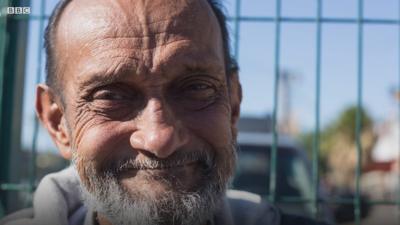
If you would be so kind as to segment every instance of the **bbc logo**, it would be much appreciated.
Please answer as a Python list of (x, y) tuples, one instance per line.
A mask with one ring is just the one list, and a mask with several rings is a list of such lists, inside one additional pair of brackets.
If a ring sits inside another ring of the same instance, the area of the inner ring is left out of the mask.
[(31, 7), (7, 7), (7, 14), (30, 14), (31, 9), (29, 8)]

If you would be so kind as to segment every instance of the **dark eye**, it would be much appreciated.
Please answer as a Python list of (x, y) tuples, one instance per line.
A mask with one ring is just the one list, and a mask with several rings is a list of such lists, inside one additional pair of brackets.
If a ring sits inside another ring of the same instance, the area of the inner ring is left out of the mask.
[(195, 81), (193, 82), (188, 83), (181, 89), (183, 95), (180, 97), (184, 97), (191, 100), (202, 101), (209, 101), (211, 97), (212, 98), (215, 97), (217, 91), (216, 90), (215, 85), (209, 82), (201, 81)]
[(130, 86), (126, 85), (110, 85), (108, 86), (100, 87), (96, 90), (92, 91), (88, 99), (90, 108), (92, 111), (96, 112), (96, 116), (97, 115), (109, 118), (122, 118), (129, 115), (134, 115), (131, 113), (136, 113), (139, 108), (142, 107), (143, 99), (138, 91), (134, 88)]
[(96, 100), (108, 100), (113, 101), (123, 100), (127, 99), (127, 96), (122, 93), (113, 91), (105, 90), (101, 90), (99, 91), (98, 91), (93, 95), (93, 99)]
[(210, 89), (212, 89), (212, 86), (204, 83), (194, 83), (196, 84), (191, 84), (186, 87), (185, 89), (191, 91), (200, 91)]

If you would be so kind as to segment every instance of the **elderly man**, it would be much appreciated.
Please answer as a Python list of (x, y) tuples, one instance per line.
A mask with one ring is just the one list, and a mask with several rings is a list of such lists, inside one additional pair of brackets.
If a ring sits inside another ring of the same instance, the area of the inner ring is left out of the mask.
[(64, 0), (59, 3), (50, 19), (45, 38), (47, 58), (47, 82), (37, 87), (36, 109), (38, 117), (65, 158), (72, 160), (73, 166), (61, 172), (46, 176), (38, 186), (33, 203), (33, 210), (23, 211), (5, 218), (2, 224), (35, 224), (46, 225), (55, 224), (120, 225), (124, 224), (147, 225), (205, 225), (290, 224), (313, 224), (308, 220), (280, 215), (279, 210), (269, 204), (261, 202), (259, 197), (248, 193), (226, 190), (228, 181), (234, 172), (235, 164), (235, 153), (236, 125), (239, 115), (241, 92), (235, 64), (230, 57), (225, 17), (215, 1), (209, 0)]

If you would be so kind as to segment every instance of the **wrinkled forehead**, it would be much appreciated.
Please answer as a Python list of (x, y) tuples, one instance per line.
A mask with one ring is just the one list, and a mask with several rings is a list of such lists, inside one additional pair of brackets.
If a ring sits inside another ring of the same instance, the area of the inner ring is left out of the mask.
[[(129, 37), (130, 38), (153, 38), (163, 35), (164, 38), (179, 37), (203, 41), (211, 36), (217, 36), (219, 40), (208, 40), (209, 42), (216, 41), (219, 46), (222, 46), (218, 22), (211, 8), (206, 0), (174, 0), (170, 1), (164, 0), (77, 0), (72, 2), (67, 7), (64, 12), (59, 23), (57, 31), (57, 39), (62, 46), (68, 49), (77, 45), (86, 45), (92, 41), (101, 38)], [(138, 48), (147, 48), (150, 43), (140, 43), (140, 40), (135, 43)]]

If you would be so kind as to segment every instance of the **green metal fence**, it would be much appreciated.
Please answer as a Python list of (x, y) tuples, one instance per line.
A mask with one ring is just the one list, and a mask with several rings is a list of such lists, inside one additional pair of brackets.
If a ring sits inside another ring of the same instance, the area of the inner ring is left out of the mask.
[[(398, 42), (399, 46), (398, 52), (400, 52), (400, 2), (399, 6), (399, 19), (384, 19), (364, 18), (363, 9), (363, 0), (358, 0), (358, 18), (341, 18), (323, 17), (322, 12), (323, 0), (316, 0), (315, 17), (288, 17), (282, 16), (282, 0), (275, 0), (275, 16), (267, 17), (241, 16), (241, 0), (235, 0), (235, 14), (227, 19), (234, 24), (233, 36), (234, 47), (233, 51), (236, 58), (239, 57), (240, 35), (241, 22), (269, 23), (275, 25), (274, 75), (274, 87), (273, 92), (268, 94), (273, 95), (273, 143), (270, 166), (269, 198), (271, 202), (311, 203), (313, 207), (313, 215), (317, 218), (319, 206), (322, 202), (352, 204), (354, 205), (355, 224), (361, 224), (361, 191), (360, 184), (362, 151), (361, 136), (361, 110), (363, 106), (363, 73), (364, 25), (371, 24), (389, 25), (397, 27), (399, 34)], [(318, 193), (320, 183), (319, 174), (320, 169), (318, 164), (320, 144), (320, 98), (322, 89), (321, 85), (322, 69), (321, 58), (323, 34), (323, 24), (357, 24), (357, 87), (353, 88), (357, 95), (357, 104), (358, 108), (356, 128), (357, 162), (355, 173), (355, 197), (347, 199), (320, 199)], [(311, 199), (289, 198), (276, 198), (277, 158), (277, 145), (279, 136), (277, 129), (279, 80), (281, 65), (281, 26), (285, 23), (293, 23), (314, 24), (316, 29), (315, 36), (316, 40), (315, 45), (315, 70), (316, 86), (315, 91), (316, 99), (314, 104), (315, 116), (315, 123), (312, 156), (312, 168), (313, 194)], [(14, 87), (14, 81), (9, 81), (13, 74), (6, 73), (4, 64), (7, 51), (15, 51), (7, 47), (11, 34), (6, 30), (12, 21), (33, 20), (40, 21), (39, 36), (43, 37), (43, 29), (48, 17), (45, 13), (46, 1), (40, 0), (40, 11), (39, 15), (32, 14), (28, 15), (9, 15), (2, 13), (0, 17), (0, 97), (1, 109), (0, 113), (1, 141), (0, 161), (2, 174), (1, 175), (0, 194), (2, 193), (2, 204), (5, 198), (4, 193), (12, 191), (21, 192), (31, 192), (35, 189), (36, 177), (36, 163), (38, 131), (39, 127), (37, 119), (34, 124), (34, 132), (31, 149), (32, 153), (30, 164), (30, 185), (10, 182), (8, 172), (11, 147), (7, 140), (11, 140), (12, 125), (8, 123), (11, 113), (13, 103), (8, 102), (14, 97), (7, 87)], [(376, 201), (369, 201), (369, 205), (397, 205), (399, 209), (399, 224), (400, 222), (400, 189), (399, 191), (399, 199)], [(42, 75), (42, 51), (38, 51), (37, 55), (38, 65), (36, 73), (38, 83)], [(21, 3), (22, 1), (0, 0), (0, 8)], [(5, 207), (0, 204), (0, 218), (2, 215)], [(43, 46), (43, 39), (39, 38), (39, 46)], [(397, 82), (400, 89), (400, 71)], [(400, 103), (398, 117), (400, 120)], [(400, 56), (398, 65), (400, 70)]]
[[(239, 55), (240, 38), (239, 35), (241, 22), (275, 23), (275, 57), (274, 72), (275, 76), (273, 94), (274, 98), (273, 117), (273, 143), (270, 166), (270, 194), (267, 198), (273, 203), (277, 201), (276, 196), (276, 181), (277, 155), (277, 148), (278, 138), (277, 123), (278, 97), (279, 87), (278, 83), (280, 74), (281, 32), (281, 23), (308, 23), (315, 24), (316, 28), (316, 44), (316, 64), (315, 71), (316, 83), (315, 120), (314, 137), (312, 155), (313, 193), (313, 198), (309, 199), (288, 199), (282, 198), (281, 201), (286, 202), (310, 202), (313, 206), (313, 214), (316, 218), (318, 214), (319, 205), (322, 201), (326, 201), (330, 203), (347, 204), (353, 204), (354, 208), (355, 224), (361, 224), (361, 190), (360, 186), (361, 166), (362, 153), (361, 134), (361, 113), (363, 105), (363, 42), (364, 32), (363, 28), (365, 24), (370, 24), (393, 25), (398, 27), (399, 33), (399, 44), (400, 42), (400, 2), (398, 11), (399, 15), (399, 19), (382, 19), (364, 18), (363, 11), (364, 0), (358, 0), (358, 15), (356, 19), (350, 18), (328, 18), (322, 16), (322, 8), (323, 0), (316, 0), (316, 17), (282, 17), (282, 0), (276, 0), (275, 17), (257, 17), (241, 16), (241, 0), (236, 0), (236, 15), (229, 19), (233, 21), (235, 25), (234, 36), (234, 52), (237, 59)], [(356, 190), (354, 198), (350, 199), (340, 198), (323, 200), (318, 198), (319, 183), (319, 164), (318, 164), (320, 144), (320, 120), (321, 72), (322, 32), (322, 25), (327, 23), (344, 24), (357, 24), (357, 87), (354, 89), (357, 93), (357, 104), (356, 129), (357, 161), (356, 169), (354, 172), (356, 176), (355, 183)], [(400, 188), (399, 191), (399, 198), (391, 201), (369, 201), (368, 204), (373, 205), (398, 205), (399, 211), (398, 221), (400, 224)], [(400, 103), (398, 117), (400, 118)], [(398, 78), (400, 87), (400, 73)]]

